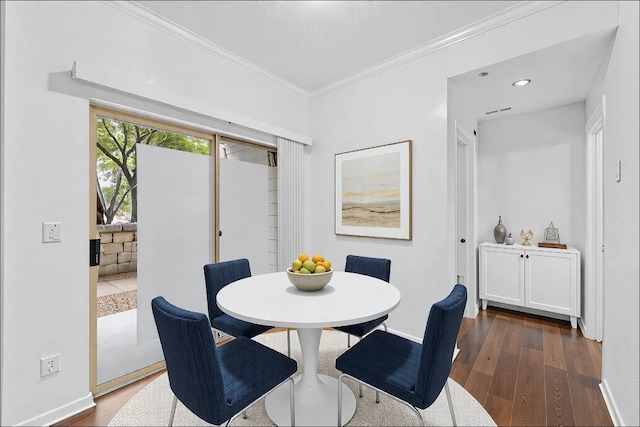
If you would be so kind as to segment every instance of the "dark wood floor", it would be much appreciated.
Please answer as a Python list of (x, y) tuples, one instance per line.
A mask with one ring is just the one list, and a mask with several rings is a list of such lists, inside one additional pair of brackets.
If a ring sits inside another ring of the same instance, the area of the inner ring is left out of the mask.
[[(599, 388), (601, 369), (601, 344), (584, 338), (579, 330), (572, 329), (569, 323), (490, 307), (487, 311), (481, 311), (476, 319), (463, 319), (458, 344), (460, 351), (453, 365), (451, 377), (472, 394), (485, 408), (499, 426), (518, 425), (613, 426)], [(95, 399), (96, 407), (57, 424), (55, 426), (106, 426), (121, 407), (143, 387), (157, 377), (159, 373)]]
[(463, 319), (458, 344), (461, 351), (455, 361), (450, 376), (474, 396), (490, 414), (498, 425), (520, 425), (609, 426), (613, 425), (599, 388), (602, 361), (601, 344), (584, 338), (579, 330), (571, 328), (569, 322), (522, 314), (511, 311), (490, 308), (481, 312), (475, 320)]

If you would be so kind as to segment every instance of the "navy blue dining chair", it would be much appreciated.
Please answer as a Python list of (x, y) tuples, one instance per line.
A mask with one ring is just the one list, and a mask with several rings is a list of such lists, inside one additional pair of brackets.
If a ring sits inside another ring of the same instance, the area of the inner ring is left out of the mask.
[[(244, 321), (233, 317), (223, 312), (217, 305), (217, 294), (224, 286), (241, 279), (246, 278), (251, 276), (250, 264), (248, 259), (244, 258), (240, 259), (232, 260), (208, 264), (204, 266), (204, 271), (208, 309), (209, 318), (211, 323), (211, 327), (234, 337), (243, 337), (252, 338), (263, 333), (273, 328), (269, 326), (260, 325)], [(290, 330), (287, 328), (287, 355), (291, 356), (290, 343)]]
[[(348, 255), (346, 259), (345, 272), (355, 273), (374, 277), (389, 282), (390, 278), (391, 263), (390, 259), (359, 256), (355, 255)], [(388, 317), (388, 314), (383, 316), (366, 322), (333, 328), (347, 334), (347, 347), (351, 347), (351, 335), (357, 336), (360, 339), (382, 324), (385, 331), (387, 331), (387, 327), (385, 321)], [(361, 383), (359, 386), (359, 396), (363, 397), (363, 389)], [(376, 390), (376, 402), (379, 402), (379, 394)]]
[[(390, 278), (391, 262), (389, 259), (368, 257), (353, 255), (348, 255), (346, 259), (345, 272), (349, 272), (371, 276), (389, 282)], [(337, 327), (335, 329), (347, 333), (347, 346), (351, 347), (350, 339), (351, 335), (361, 338), (382, 324), (386, 332), (387, 328), (385, 321), (389, 315), (384, 315), (382, 317), (362, 323)]]
[(170, 427), (173, 423), (178, 399), (194, 414), (206, 422), (219, 425), (225, 422), (229, 423), (257, 401), (285, 382), (290, 382), (290, 406), (291, 426), (295, 425), (295, 404), (293, 376), (297, 370), (297, 362), (292, 359), (249, 338), (241, 337), (217, 347), (206, 315), (177, 307), (160, 296), (151, 300), (152, 310), (165, 359), (167, 373), (171, 390), (174, 395), (169, 422)]
[(359, 383), (363, 383), (410, 407), (418, 417), (420, 425), (424, 426), (424, 421), (418, 409), (425, 409), (433, 404), (444, 388), (447, 398), (453, 424), (457, 425), (448, 383), (455, 347), (467, 298), (467, 288), (457, 283), (448, 296), (431, 307), (421, 344), (385, 331), (377, 330), (368, 335), (336, 359), (336, 369), (341, 372), (338, 378), (338, 425), (341, 426), (342, 400), (342, 382), (344, 378), (351, 378)]

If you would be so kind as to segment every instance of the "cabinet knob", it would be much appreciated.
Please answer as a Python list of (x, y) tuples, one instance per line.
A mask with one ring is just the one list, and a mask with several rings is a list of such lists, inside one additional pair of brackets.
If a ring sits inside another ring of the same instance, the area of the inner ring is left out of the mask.
[(461, 243), (465, 243), (466, 241), (463, 237), (460, 241)]
[(526, 258), (529, 258), (529, 255), (526, 255)]
[(522, 253), (520, 256), (521, 258), (525, 256), (523, 255)]

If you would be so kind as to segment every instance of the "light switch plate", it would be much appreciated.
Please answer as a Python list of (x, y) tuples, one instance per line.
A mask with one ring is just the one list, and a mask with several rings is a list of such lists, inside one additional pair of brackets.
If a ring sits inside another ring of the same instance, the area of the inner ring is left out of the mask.
[(61, 222), (42, 222), (42, 239), (43, 243), (61, 242)]

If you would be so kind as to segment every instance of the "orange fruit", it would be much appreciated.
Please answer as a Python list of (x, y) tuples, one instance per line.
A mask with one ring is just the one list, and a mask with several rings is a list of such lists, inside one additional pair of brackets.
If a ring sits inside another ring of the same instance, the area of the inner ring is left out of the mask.
[(301, 253), (298, 258), (302, 263), (303, 263), (309, 259), (309, 256), (305, 253)]
[(324, 261), (324, 257), (320, 255), (315, 255), (312, 257), (312, 261), (317, 264), (317, 263), (322, 262)]
[(321, 264), (325, 267), (326, 271), (330, 271), (331, 269), (331, 262), (327, 260), (326, 260)]

